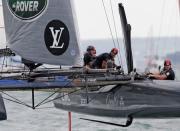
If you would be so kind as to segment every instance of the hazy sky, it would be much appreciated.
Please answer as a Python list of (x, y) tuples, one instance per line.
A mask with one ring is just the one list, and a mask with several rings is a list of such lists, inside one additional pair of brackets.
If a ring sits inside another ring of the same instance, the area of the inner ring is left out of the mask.
[[(145, 37), (150, 36), (148, 37), (156, 36), (154, 37), (165, 36), (180, 36), (180, 21), (178, 5), (178, 0), (112, 0), (113, 10), (115, 14), (115, 22), (117, 25), (117, 29), (121, 38), (121, 32), (120, 21), (117, 4), (118, 2), (122, 2), (125, 8), (126, 13), (128, 22), (132, 25), (132, 36), (135, 37)], [(101, 37), (105, 38), (110, 37), (110, 35), (106, 19), (105, 14), (103, 9), (102, 0), (75, 0), (76, 2), (77, 13), (78, 17), (81, 36), (83, 38), (87, 38), (91, 37), (95, 38), (97, 37)], [(112, 14), (110, 8), (110, 0), (104, 0), (109, 17), (111, 20), (111, 25), (113, 28)]]
[[(120, 2), (122, 2), (125, 8), (126, 13), (128, 22), (132, 25), (132, 36), (135, 37), (150, 37), (155, 36), (153, 37), (166, 36), (180, 36), (180, 18), (178, 6), (178, 0), (112, 0), (113, 11), (114, 13), (115, 18), (115, 22), (117, 25), (118, 37), (122, 37), (121, 29), (120, 24), (120, 19), (118, 11), (118, 6), (116, 5)], [(81, 39), (90, 39), (107, 38), (111, 38), (105, 14), (103, 7), (102, 0), (74, 0), (75, 4), (78, 22), (80, 34)], [(112, 12), (110, 9), (110, 0), (104, 0), (106, 8), (110, 21), (113, 32), (113, 35), (115, 35), (114, 31), (114, 27), (112, 19)], [(0, 26), (3, 25), (2, 10), (0, 10)], [(0, 0), (0, 4), (1, 2), (3, 0)]]

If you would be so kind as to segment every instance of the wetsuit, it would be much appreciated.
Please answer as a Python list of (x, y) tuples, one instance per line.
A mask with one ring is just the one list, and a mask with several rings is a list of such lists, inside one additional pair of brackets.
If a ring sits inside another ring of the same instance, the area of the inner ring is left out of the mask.
[(104, 53), (102, 54), (98, 56), (97, 56), (96, 60), (92, 63), (92, 68), (94, 68), (101, 69), (102, 67), (103, 60), (104, 61), (108, 62), (106, 61), (110, 60), (114, 62), (114, 58), (109, 54), (111, 53)]
[(23, 62), (25, 66), (26, 65), (30, 70), (31, 71), (42, 65), (41, 63), (35, 63), (31, 61), (27, 60), (23, 58), (22, 59), (22, 64)]
[(166, 75), (167, 79), (166, 77), (166, 80), (174, 80), (175, 78), (175, 74), (173, 70), (172, 69), (171, 67), (169, 70), (164, 70), (159, 74), (164, 75), (162, 74)]
[(84, 59), (83, 57), (84, 62), (84, 66), (89, 65), (90, 65), (93, 60), (95, 60), (96, 57), (94, 57), (87, 52), (87, 53), (84, 54)]

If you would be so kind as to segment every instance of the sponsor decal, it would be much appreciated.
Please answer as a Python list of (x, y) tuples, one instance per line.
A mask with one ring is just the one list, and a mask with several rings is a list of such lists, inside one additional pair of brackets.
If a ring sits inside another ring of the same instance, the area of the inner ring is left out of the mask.
[(70, 53), (72, 55), (70, 56), (75, 56), (76, 54), (76, 52), (73, 48)]
[(106, 98), (106, 104), (109, 105), (117, 107), (124, 107), (125, 106), (125, 102), (123, 96), (121, 96), (117, 93), (118, 94), (109, 93)]
[(48, 4), (49, 0), (7, 0), (8, 6), (10, 10), (11, 13), (17, 18), (23, 20), (33, 20), (42, 14), (48, 6)]
[(64, 102), (70, 102), (70, 99), (68, 93), (62, 93), (62, 96), (64, 96), (60, 99)]
[(171, 74), (168, 72), (165, 74), (168, 76)]
[(66, 26), (62, 21), (58, 20), (52, 20), (51, 23), (50, 21), (46, 27), (44, 34), (44, 38), (47, 49), (54, 55), (58, 56), (63, 54), (67, 49), (69, 45), (69, 40), (70, 40), (68, 28)]
[(88, 104), (87, 103), (87, 99), (80, 99), (81, 106), (82, 105)]

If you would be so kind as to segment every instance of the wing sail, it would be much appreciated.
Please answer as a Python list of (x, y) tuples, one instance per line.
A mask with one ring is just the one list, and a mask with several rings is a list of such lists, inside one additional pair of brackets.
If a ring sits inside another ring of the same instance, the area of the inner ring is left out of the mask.
[(58, 65), (73, 65), (80, 61), (80, 57), (79, 40), (77, 23), (76, 20), (76, 16), (74, 7), (73, 0), (16, 0), (10, 1), (12, 0), (2, 0), (3, 6), (5, 29), (7, 39), (7, 43), (11, 50), (17, 54), (28, 60), (30, 60), (39, 63), (44, 63)]
[(124, 39), (126, 54), (126, 58), (128, 70), (128, 74), (129, 73), (133, 71), (133, 59), (131, 45), (131, 28), (130, 24), (127, 23), (127, 21), (125, 11), (123, 6), (120, 2), (119, 6), (119, 10), (121, 21), (122, 28)]

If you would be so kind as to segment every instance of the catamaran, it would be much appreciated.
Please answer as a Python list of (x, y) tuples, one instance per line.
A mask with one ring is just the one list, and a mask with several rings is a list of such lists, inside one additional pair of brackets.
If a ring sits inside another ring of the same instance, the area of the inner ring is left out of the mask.
[[(180, 82), (174, 81), (163, 81), (151, 80), (145, 75), (139, 74), (134, 70), (133, 63), (133, 59), (131, 47), (131, 26), (127, 22), (125, 11), (122, 3), (118, 4), (125, 47), (128, 73), (124, 73), (122, 70), (110, 69), (88, 69), (80, 68), (58, 69), (39, 70), (29, 71), (16, 70), (11, 72), (12, 76), (7, 76), (8, 72), (2, 72), (2, 76), (0, 82), (0, 88), (4, 94), (4, 90), (12, 91), (17, 90), (32, 90), (32, 105), (26, 105), (34, 109), (39, 106), (48, 102), (53, 101), (56, 108), (65, 110), (75, 112), (99, 116), (118, 117), (128, 118), (125, 125), (83, 118), (81, 119), (102, 123), (125, 127), (131, 125), (133, 118), (159, 118), (180, 117)], [(81, 60), (81, 55), (79, 45), (78, 29), (76, 20), (76, 16), (74, 7), (73, 0), (12, 0), (3, 0), (3, 8), (6, 34), (8, 46), (12, 52), (21, 56), (23, 58), (38, 63), (58, 65), (65, 65), (69, 66), (79, 64)], [(38, 104), (35, 104), (34, 97), (34, 91), (44, 89), (56, 89), (55, 92)], [(6, 114), (2, 96), (0, 102), (0, 112), (2, 108), (1, 120), (6, 119)], [(59, 94), (52, 100), (47, 100), (56, 93)], [(25, 104), (17, 99), (15, 99), (16, 103)], [(67, 89), (62, 91), (65, 87)]]

